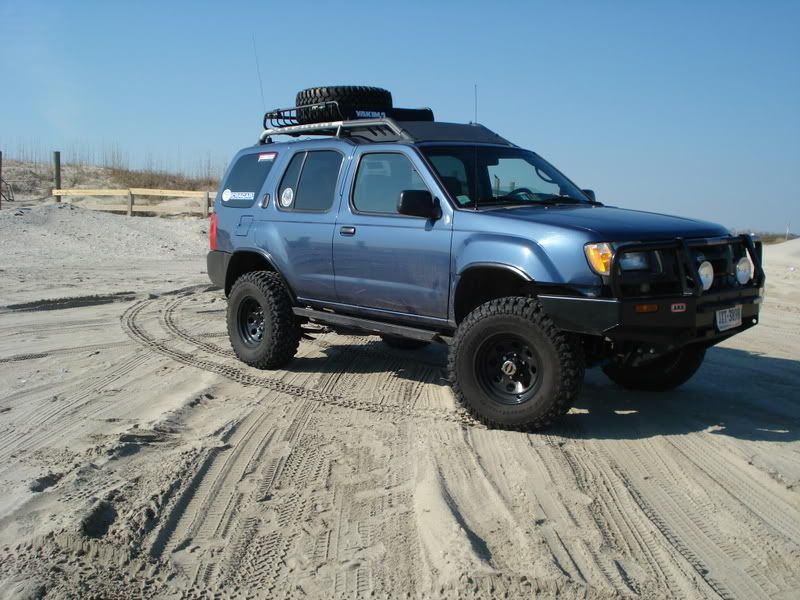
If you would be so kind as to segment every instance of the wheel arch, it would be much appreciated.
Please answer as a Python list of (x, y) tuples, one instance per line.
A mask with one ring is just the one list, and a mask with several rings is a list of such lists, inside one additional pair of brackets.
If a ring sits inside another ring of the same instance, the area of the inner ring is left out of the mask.
[(250, 248), (243, 248), (234, 252), (229, 261), (226, 272), (224, 293), (227, 298), (233, 285), (237, 279), (248, 272), (257, 271), (268, 271), (278, 273), (282, 278), (293, 300), (296, 296), (283, 275), (276, 267), (273, 260), (268, 253), (260, 249)]
[(452, 305), (452, 316), (456, 324), (460, 323), (470, 312), (482, 304), (494, 299), (507, 296), (536, 296), (536, 283), (530, 275), (518, 267), (509, 264), (488, 262), (479, 262), (468, 265), (459, 273), (453, 290)]

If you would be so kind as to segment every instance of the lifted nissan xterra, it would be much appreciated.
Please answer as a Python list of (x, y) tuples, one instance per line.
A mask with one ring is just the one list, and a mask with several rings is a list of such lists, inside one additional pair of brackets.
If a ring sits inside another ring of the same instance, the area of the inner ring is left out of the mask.
[[(529, 430), (544, 427), (569, 410), (580, 391), (586, 367), (598, 365), (617, 384), (634, 390), (669, 390), (688, 381), (701, 365), (707, 348), (757, 323), (765, 278), (761, 265), (761, 242), (749, 235), (733, 235), (720, 224), (605, 206), (537, 154), (517, 146), (481, 125), (435, 122), (431, 110), (394, 108), (388, 91), (377, 88), (339, 86), (300, 91), (294, 107), (267, 112), (259, 144), (240, 150), (228, 167), (218, 193), (210, 231), (209, 277), (228, 297), (227, 326), (234, 352), (246, 364), (265, 369), (284, 367), (293, 359), (307, 322), (346, 332), (355, 329), (378, 334), (393, 348), (414, 349), (434, 341), (449, 344), (448, 372), (456, 398), (471, 414), (490, 426)], [(290, 141), (274, 142), (277, 135), (290, 136)]]

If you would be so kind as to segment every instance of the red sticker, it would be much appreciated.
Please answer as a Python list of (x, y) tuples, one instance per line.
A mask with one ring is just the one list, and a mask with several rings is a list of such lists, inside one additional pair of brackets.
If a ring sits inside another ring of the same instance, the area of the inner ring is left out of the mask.
[(686, 304), (684, 303), (673, 303), (671, 306), (671, 312), (676, 313), (681, 313), (686, 312), (687, 308)]

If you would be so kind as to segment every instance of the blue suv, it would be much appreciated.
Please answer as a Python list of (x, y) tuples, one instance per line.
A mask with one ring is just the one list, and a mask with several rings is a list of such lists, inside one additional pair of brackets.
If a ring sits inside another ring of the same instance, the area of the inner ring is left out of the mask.
[(664, 391), (686, 382), (699, 368), (708, 347), (757, 324), (765, 277), (761, 265), (761, 243), (751, 235), (735, 235), (714, 223), (605, 206), (533, 151), (522, 149), (481, 125), (435, 122), (431, 110), (393, 108), (389, 92), (376, 88), (342, 86), (302, 90), (294, 107), (268, 112), (259, 144), (241, 150), (230, 163), (218, 192), (210, 232), (209, 277), (228, 297), (227, 326), (233, 350), (244, 363), (269, 370), (290, 364), (308, 322), (343, 331), (360, 330), (377, 334), (391, 347), (411, 350), (435, 341), (449, 345), (448, 373), (457, 399), (474, 417), (493, 427), (530, 430), (544, 427), (569, 410), (580, 391), (585, 368), (599, 365), (615, 383), (630, 389)]

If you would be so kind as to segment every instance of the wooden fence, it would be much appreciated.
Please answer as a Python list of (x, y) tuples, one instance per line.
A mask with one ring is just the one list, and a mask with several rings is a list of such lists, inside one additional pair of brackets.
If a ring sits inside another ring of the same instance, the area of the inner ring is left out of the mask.
[(120, 189), (57, 189), (52, 189), (52, 195), (60, 201), (60, 197), (127, 197), (127, 211), (122, 205), (106, 204), (88, 204), (84, 207), (96, 210), (118, 212), (126, 210), (128, 217), (135, 212), (164, 213), (171, 213), (176, 214), (186, 212), (195, 212), (192, 210), (180, 210), (184, 207), (135, 204), (135, 197), (140, 196), (178, 198), (199, 198), (203, 200), (200, 207), (200, 214), (207, 217), (210, 211), (211, 204), (216, 195), (216, 191), (196, 191), (136, 188)]

